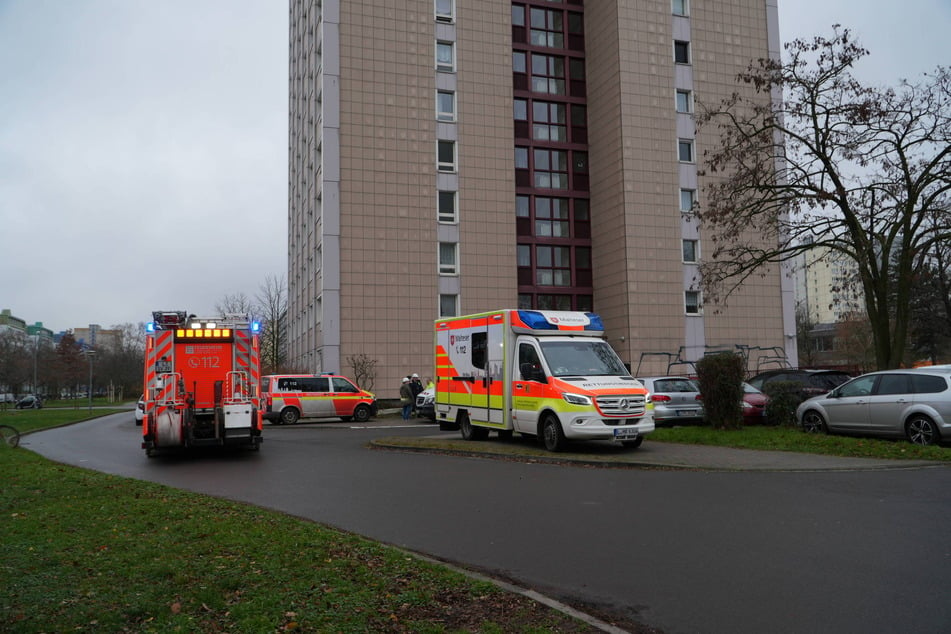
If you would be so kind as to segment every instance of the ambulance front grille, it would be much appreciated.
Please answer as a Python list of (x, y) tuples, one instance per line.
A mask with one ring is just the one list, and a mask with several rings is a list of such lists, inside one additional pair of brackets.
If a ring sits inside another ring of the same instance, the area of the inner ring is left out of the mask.
[(644, 415), (646, 408), (646, 399), (644, 395), (638, 394), (630, 395), (612, 395), (598, 396), (596, 400), (599, 409), (604, 415), (615, 416), (635, 416)]

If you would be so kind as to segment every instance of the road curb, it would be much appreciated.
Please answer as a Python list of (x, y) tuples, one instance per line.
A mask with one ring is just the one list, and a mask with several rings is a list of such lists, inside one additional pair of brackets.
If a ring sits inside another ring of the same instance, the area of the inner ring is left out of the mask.
[(589, 467), (692, 471), (731, 472), (843, 472), (937, 468), (948, 468), (950, 463), (920, 460), (891, 460), (843, 457), (793, 452), (767, 451), (661, 442), (651, 443), (651, 453), (644, 451), (644, 447), (617, 455), (593, 455), (589, 453), (576, 453), (540, 454), (517, 451), (517, 445), (505, 444), (506, 451), (495, 450), (492, 441), (471, 442), (472, 447), (459, 447), (460, 441), (447, 439), (443, 436), (427, 436), (422, 438), (388, 437), (374, 439), (369, 443), (373, 448), (421, 453), (438, 453), (446, 455)]

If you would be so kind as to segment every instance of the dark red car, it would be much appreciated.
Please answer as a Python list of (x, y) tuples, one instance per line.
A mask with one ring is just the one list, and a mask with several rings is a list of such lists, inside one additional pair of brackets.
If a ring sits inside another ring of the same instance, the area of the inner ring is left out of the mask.
[(751, 385), (744, 382), (743, 387), (744, 393), (742, 407), (744, 424), (750, 425), (755, 424), (764, 424), (766, 421), (766, 405), (769, 399), (767, 395)]

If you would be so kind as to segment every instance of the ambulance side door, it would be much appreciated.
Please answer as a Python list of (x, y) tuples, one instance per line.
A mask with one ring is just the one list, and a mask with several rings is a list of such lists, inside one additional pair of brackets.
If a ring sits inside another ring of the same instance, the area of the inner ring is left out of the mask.
[(548, 390), (547, 380), (543, 366), (537, 340), (532, 337), (520, 336), (517, 340), (515, 353), (512, 360), (514, 367), (512, 373), (512, 396), (513, 426), (516, 431), (532, 434), (536, 434), (541, 402)]
[(473, 323), (471, 339), (471, 354), (473, 377), (470, 419), (475, 422), (485, 422), (498, 425), (503, 424), (503, 392), (502, 373), (503, 355), (502, 338), (505, 326), (501, 317), (493, 315)]

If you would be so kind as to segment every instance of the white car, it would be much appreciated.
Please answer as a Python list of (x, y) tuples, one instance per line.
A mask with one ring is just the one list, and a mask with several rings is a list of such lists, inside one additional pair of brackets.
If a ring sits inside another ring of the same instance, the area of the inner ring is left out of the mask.
[(144, 395), (142, 395), (138, 401), (136, 405), (134, 414), (135, 416), (135, 421), (136, 425), (141, 425), (143, 420), (144, 414)]
[(435, 422), (435, 411), (434, 406), (435, 388), (428, 388), (417, 395), (415, 405), (418, 416), (429, 419), (431, 422)]

